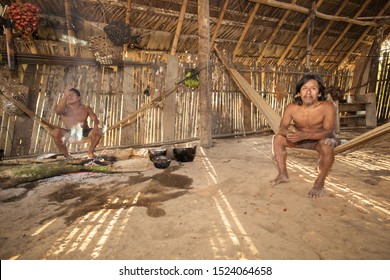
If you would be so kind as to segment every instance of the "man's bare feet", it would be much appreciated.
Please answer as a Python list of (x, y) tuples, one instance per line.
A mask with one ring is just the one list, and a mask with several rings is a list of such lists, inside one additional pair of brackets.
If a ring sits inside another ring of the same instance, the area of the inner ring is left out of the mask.
[(323, 196), (324, 194), (324, 182), (317, 182), (317, 180), (314, 184), (313, 188), (308, 192), (307, 196), (310, 198), (318, 198)]
[(92, 159), (96, 158), (96, 157), (94, 153), (88, 153), (88, 159)]
[(289, 182), (289, 179), (287, 175), (285, 175), (279, 174), (275, 179), (270, 181), (271, 186), (272, 185), (276, 185), (280, 183), (285, 183)]

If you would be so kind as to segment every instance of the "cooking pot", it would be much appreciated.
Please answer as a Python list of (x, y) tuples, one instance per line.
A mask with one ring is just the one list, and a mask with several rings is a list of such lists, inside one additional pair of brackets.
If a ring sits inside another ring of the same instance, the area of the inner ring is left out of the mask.
[(155, 167), (160, 169), (164, 169), (168, 167), (169, 167), (170, 163), (171, 163), (171, 159), (163, 155), (159, 155), (161, 156), (154, 156), (152, 160), (153, 163)]
[(196, 146), (192, 146), (194, 147), (175, 147), (173, 150), (174, 157), (176, 161), (181, 162), (191, 162), (194, 160), (196, 153)]
[(150, 149), (148, 150), (149, 158), (152, 162), (153, 161), (153, 157), (158, 156), (166, 156), (167, 150), (166, 148), (159, 148), (157, 149)]

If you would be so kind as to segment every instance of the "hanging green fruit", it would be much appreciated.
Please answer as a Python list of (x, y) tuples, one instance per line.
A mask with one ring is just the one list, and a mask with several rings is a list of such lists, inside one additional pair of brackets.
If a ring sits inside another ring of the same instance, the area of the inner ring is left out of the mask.
[(197, 68), (187, 68), (185, 71), (185, 77), (184, 84), (188, 87), (193, 88), (197, 88), (199, 85), (199, 69)]

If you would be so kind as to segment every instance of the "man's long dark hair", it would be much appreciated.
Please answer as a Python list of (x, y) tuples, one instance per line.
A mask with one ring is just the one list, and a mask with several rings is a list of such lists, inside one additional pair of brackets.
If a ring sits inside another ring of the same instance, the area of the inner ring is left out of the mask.
[(70, 91), (74, 92), (76, 95), (80, 97), (81, 96), (80, 91), (75, 88), (71, 88)]
[(307, 83), (309, 80), (313, 80), (313, 79), (317, 81), (319, 85), (319, 90), (318, 101), (322, 101), (326, 100), (325, 87), (323, 83), (322, 79), (320, 75), (316, 74), (308, 73), (310, 74), (305, 74), (299, 82), (297, 83), (296, 88), (296, 92), (294, 96), (294, 103), (296, 103), (298, 105), (302, 105), (303, 103), (302, 98), (299, 96), (298, 95), (303, 85)]

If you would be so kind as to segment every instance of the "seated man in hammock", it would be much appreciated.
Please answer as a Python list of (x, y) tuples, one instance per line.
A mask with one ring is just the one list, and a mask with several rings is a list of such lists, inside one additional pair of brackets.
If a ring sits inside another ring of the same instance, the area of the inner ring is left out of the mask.
[[(278, 174), (276, 178), (270, 182), (273, 185), (289, 182), (286, 163), (287, 155), (286, 147), (295, 148), (299, 148), (315, 150), (319, 155), (319, 174), (314, 182), (314, 186), (308, 193), (308, 197), (315, 198), (323, 196), (325, 180), (334, 162), (334, 148), (340, 144), (340, 140), (336, 138), (334, 130), (335, 116), (336, 118), (334, 103), (326, 101), (325, 91), (325, 87), (320, 76), (316, 74), (305, 74), (296, 86), (296, 93), (294, 103), (289, 104), (285, 109), (284, 114), (281, 120), (279, 130), (275, 136), (273, 145)], [(289, 126), (294, 121), (294, 127)]]
[[(60, 115), (65, 128), (56, 127), (52, 129), (51, 134), (57, 147), (67, 160), (72, 158), (66, 146), (66, 142), (71, 142), (79, 140), (84, 137), (88, 137), (90, 141), (90, 144), (88, 152), (88, 158), (95, 158), (95, 148), (103, 137), (102, 130), (99, 126), (99, 121), (96, 115), (89, 106), (82, 104), (79, 91), (68, 84), (64, 91), (64, 95), (56, 106), (55, 110), (56, 114)], [(88, 127), (88, 116), (94, 124), (93, 128)]]

